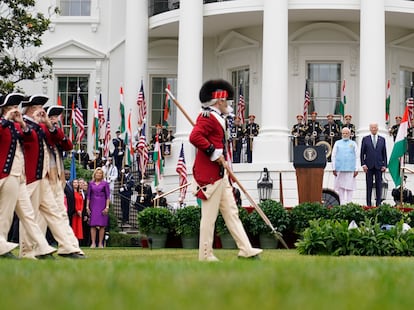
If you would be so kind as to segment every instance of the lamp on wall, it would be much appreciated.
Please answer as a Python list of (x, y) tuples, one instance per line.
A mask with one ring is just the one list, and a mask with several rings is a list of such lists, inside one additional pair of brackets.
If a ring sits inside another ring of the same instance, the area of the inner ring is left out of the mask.
[(260, 177), (257, 182), (257, 187), (260, 201), (271, 199), (271, 197), (273, 186), (273, 182), (271, 178), (270, 177), (269, 172), (267, 168), (264, 168), (260, 175)]

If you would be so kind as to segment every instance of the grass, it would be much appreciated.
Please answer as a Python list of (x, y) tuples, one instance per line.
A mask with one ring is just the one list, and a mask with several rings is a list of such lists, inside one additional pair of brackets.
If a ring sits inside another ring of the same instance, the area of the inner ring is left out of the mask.
[(197, 261), (197, 250), (171, 249), (153, 250), (138, 248), (107, 248), (93, 250), (85, 249), (88, 260), (74, 260), (59, 258), (54, 261), (0, 260), (0, 304), (2, 309), (185, 309), (392, 309), (410, 307), (413, 302), (411, 282), (414, 277), (414, 262), (413, 258), (379, 257), (348, 257), (302, 256), (294, 250), (265, 250), (260, 261), (237, 260), (237, 250), (215, 250), (215, 254), (222, 260), (218, 263), (202, 263)]

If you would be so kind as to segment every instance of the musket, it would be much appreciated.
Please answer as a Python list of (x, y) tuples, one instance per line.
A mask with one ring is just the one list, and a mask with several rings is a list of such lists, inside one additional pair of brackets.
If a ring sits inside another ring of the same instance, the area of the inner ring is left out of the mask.
[[(276, 239), (280, 241), (285, 248), (288, 249), (288, 247), (282, 236), (282, 234), (276, 230), (269, 219), (260, 207), (256, 203), (252, 197), (237, 178), (226, 162), (224, 160), (223, 165), (231, 179), (236, 183), (252, 205), (257, 212), (271, 230), (271, 232), (275, 237)], [(196, 126), (194, 122), (178, 101), (167, 87), (165, 90), (173, 101), (176, 106), (181, 111), (192, 126)]]

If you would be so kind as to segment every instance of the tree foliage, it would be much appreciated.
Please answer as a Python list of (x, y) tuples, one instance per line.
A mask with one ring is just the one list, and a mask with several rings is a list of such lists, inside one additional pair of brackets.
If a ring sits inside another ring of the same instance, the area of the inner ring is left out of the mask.
[[(16, 90), (16, 83), (23, 80), (33, 80), (39, 77), (44, 79), (50, 77), (52, 61), (46, 57), (37, 57), (36, 49), (42, 45), (42, 41), (41, 37), (48, 28), (50, 21), (44, 14), (35, 11), (35, 0), (4, 0), (0, 2), (0, 92), (7, 93)], [(57, 9), (54, 9), (53, 13), (57, 13)]]

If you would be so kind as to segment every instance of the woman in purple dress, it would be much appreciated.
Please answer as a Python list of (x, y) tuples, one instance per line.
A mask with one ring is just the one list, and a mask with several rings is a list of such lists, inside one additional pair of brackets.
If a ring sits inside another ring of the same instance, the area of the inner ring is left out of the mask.
[(100, 167), (95, 169), (88, 187), (87, 196), (87, 211), (90, 216), (91, 247), (92, 248), (96, 248), (96, 233), (99, 229), (99, 236), (98, 247), (103, 249), (104, 245), (104, 240), (105, 228), (108, 224), (109, 216), (108, 217), (110, 198), (110, 191), (109, 184), (104, 179), (104, 175), (103, 171)]

